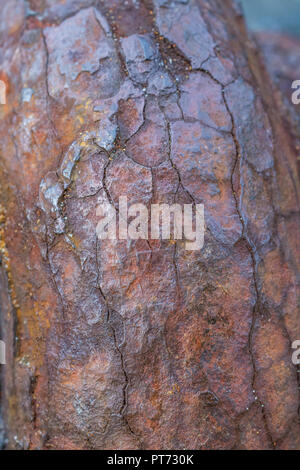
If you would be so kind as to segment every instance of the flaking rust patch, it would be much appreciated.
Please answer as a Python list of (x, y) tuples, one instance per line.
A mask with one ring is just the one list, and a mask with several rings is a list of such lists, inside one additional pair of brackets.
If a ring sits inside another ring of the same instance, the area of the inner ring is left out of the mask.
[(8, 284), (10, 299), (18, 317), (20, 316), (20, 306), (18, 302), (15, 290), (11, 269), (11, 264), (9, 254), (5, 240), (5, 231), (6, 215), (6, 211), (4, 207), (0, 204), (0, 244), (1, 264), (4, 268), (7, 276)]

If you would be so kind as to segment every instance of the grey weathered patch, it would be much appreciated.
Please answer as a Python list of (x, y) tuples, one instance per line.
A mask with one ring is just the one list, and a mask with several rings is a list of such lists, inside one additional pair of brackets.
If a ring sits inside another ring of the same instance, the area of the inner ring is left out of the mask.
[(203, 62), (210, 56), (214, 56), (214, 48), (215, 44), (205, 24), (198, 7), (194, 1), (177, 3), (176, 5), (171, 3), (166, 5), (165, 2), (162, 6), (160, 0), (155, 0), (156, 8), (156, 15), (158, 28), (161, 34), (178, 47), (191, 62), (193, 68), (199, 68)]
[(126, 38), (121, 39), (121, 43), (126, 62), (127, 68), (130, 75), (133, 80), (139, 83), (145, 83), (149, 77), (150, 73), (156, 70), (158, 65), (158, 50), (156, 45), (151, 36), (147, 35), (134, 34)]
[[(47, 46), (49, 53), (48, 75), (49, 93), (54, 97), (58, 97), (62, 94), (67, 94), (80, 98), (79, 91), (74, 83), (79, 77), (82, 72), (86, 72), (92, 75), (99, 73), (99, 94), (106, 96), (111, 95), (116, 91), (120, 78), (119, 63), (114, 42), (110, 35), (106, 20), (93, 8), (89, 8), (82, 10), (72, 17), (65, 20), (59, 25), (45, 28), (45, 34)], [(85, 95), (81, 91), (81, 97)]]
[(150, 94), (158, 95), (161, 94), (168, 94), (174, 92), (176, 89), (175, 85), (170, 76), (167, 72), (163, 71), (158, 71), (150, 77), (148, 85), (147, 92)]
[(59, 181), (55, 172), (49, 172), (43, 179), (40, 184), (39, 197), (39, 202), (40, 206), (44, 211), (46, 213), (51, 214), (55, 214), (58, 210), (58, 204), (61, 197), (63, 193), (63, 187), (60, 181)]
[(260, 172), (272, 169), (274, 164), (273, 155), (273, 151), (272, 132), (269, 120), (264, 110), (261, 102), (259, 98), (255, 96), (254, 92), (251, 86), (246, 83), (240, 78), (233, 83), (229, 85), (225, 88), (225, 97), (234, 119), (237, 137), (238, 137), (243, 157), (251, 164), (254, 165), (257, 171)]
[(30, 102), (33, 94), (34, 94), (34, 91), (30, 88), (23, 88), (22, 93), (22, 101), (25, 102)]

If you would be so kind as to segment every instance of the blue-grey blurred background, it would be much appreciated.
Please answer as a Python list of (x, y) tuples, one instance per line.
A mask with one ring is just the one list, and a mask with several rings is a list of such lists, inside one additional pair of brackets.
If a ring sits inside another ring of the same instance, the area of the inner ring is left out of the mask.
[(300, 37), (300, 0), (241, 0), (242, 5), (245, 13), (247, 22), (250, 29), (256, 32), (259, 31), (271, 31), (283, 33), (286, 33)]

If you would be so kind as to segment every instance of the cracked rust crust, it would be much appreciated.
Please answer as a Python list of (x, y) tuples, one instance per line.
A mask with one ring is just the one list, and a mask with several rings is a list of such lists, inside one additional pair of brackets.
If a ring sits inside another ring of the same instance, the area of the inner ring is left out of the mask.
[[(109, 0), (1, 1), (0, 38), (1, 78), (7, 82), (7, 105), (1, 108), (0, 132), (1, 138), (0, 170), (1, 332), (7, 343), (7, 365), (2, 371), (2, 406), (7, 449), (300, 449), (299, 402), (299, 372), (291, 361), (291, 342), (300, 338), (300, 262), (299, 183), (294, 135), (287, 129), (278, 98), (257, 51), (248, 38), (239, 9), (229, 0)], [(117, 209), (120, 195), (127, 195), (129, 203), (204, 203), (206, 215), (205, 247), (199, 252), (188, 252), (180, 241), (101, 241), (96, 239), (97, 205), (109, 201)]]

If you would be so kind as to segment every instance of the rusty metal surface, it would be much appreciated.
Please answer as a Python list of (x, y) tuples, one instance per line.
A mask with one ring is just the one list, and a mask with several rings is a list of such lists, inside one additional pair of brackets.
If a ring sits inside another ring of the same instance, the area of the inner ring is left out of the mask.
[(254, 34), (262, 55), (262, 61), (264, 62), (270, 76), (274, 82), (275, 90), (275, 96), (278, 102), (278, 106), (282, 109), (286, 127), (289, 128), (294, 140), (294, 146), (297, 151), (298, 174), (300, 175), (300, 157), (299, 153), (300, 147), (300, 107), (292, 104), (291, 95), (292, 90), (291, 85), (294, 81), (297, 81), (300, 74), (300, 42), (299, 38), (278, 33), (262, 32)]
[[(8, 103), (1, 108), (0, 131), (1, 141), (0, 170), (1, 327), (8, 346), (2, 398), (7, 448), (44, 449), (300, 449), (299, 404), (299, 375), (291, 360), (291, 343), (300, 338), (299, 298), (300, 264), (299, 182), (293, 140), (283, 121), (268, 78), (247, 35), (239, 12), (229, 1), (200, 0), (106, 1), (1, 1), (0, 42), (1, 78), (7, 83)], [(96, 207), (110, 200), (117, 208), (119, 195), (127, 195), (129, 202), (204, 203), (206, 218), (205, 244), (201, 251), (186, 251), (181, 241), (101, 241), (96, 238)]]

